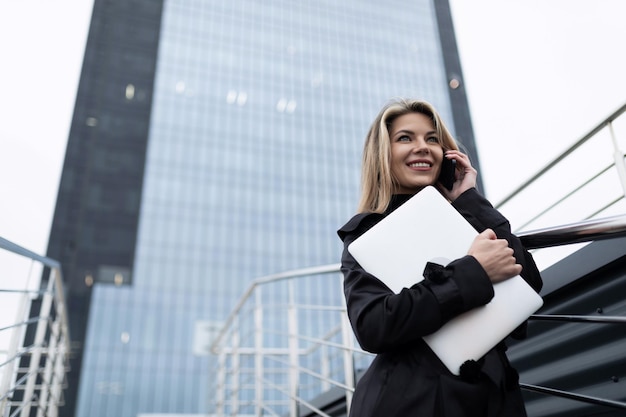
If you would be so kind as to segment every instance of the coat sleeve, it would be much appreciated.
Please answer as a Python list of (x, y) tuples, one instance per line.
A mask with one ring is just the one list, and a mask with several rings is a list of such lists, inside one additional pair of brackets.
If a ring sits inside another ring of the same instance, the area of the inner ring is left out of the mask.
[(395, 294), (381, 281), (364, 270), (347, 250), (348, 245), (383, 217), (377, 214), (361, 215), (356, 216), (338, 232), (344, 243), (341, 265), (341, 270), (344, 276), (344, 288), (349, 318), (357, 339), (363, 349), (375, 353), (396, 349), (420, 339), (424, 336), (434, 332), (454, 316), (489, 302), (493, 296), (493, 287), (483, 268), (472, 256), (466, 256), (452, 262), (444, 268), (445, 272), (436, 279), (426, 279)]
[(499, 238), (508, 240), (509, 245), (514, 251), (514, 255), (517, 261), (523, 267), (521, 275), (535, 291), (539, 292), (543, 284), (540, 274), (532, 256), (523, 246), (520, 239), (512, 233), (509, 221), (486, 200), (476, 189), (472, 188), (464, 193), (455, 200), (452, 204), (470, 223), (479, 233), (490, 227)]

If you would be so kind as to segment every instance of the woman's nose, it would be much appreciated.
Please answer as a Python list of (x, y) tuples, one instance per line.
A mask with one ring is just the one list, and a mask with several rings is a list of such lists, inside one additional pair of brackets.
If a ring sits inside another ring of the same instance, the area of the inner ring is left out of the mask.
[(429, 151), (429, 149), (425, 140), (421, 138), (417, 138), (414, 142), (414, 145), (412, 151), (414, 153), (424, 153)]

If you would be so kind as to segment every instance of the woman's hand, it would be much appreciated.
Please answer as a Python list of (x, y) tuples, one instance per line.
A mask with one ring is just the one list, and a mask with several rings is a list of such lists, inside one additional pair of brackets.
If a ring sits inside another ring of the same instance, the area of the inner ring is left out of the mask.
[(504, 239), (498, 239), (494, 231), (490, 229), (486, 229), (475, 238), (467, 254), (474, 257), (481, 265), (489, 277), (492, 283), (496, 283), (518, 275), (522, 272), (522, 266), (516, 263), (513, 249), (508, 246), (508, 242)]
[(450, 150), (445, 152), (444, 158), (456, 160), (455, 179), (452, 190), (448, 190), (444, 187), (440, 185), (438, 187), (440, 190), (449, 201), (453, 201), (461, 195), (465, 191), (476, 186), (478, 172), (472, 166), (468, 156), (457, 150)]

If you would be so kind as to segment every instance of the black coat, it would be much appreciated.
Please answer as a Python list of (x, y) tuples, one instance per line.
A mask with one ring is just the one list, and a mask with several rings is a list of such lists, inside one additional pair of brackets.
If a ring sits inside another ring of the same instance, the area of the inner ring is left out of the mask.
[[(476, 364), (477, 370), (459, 377), (451, 374), (421, 338), (437, 330), (450, 319), (464, 312), (488, 303), (493, 296), (493, 287), (485, 271), (475, 258), (467, 255), (446, 265), (448, 279), (424, 280), (395, 294), (377, 278), (365, 271), (347, 251), (348, 245), (363, 233), (407, 200), (412, 195), (395, 195), (385, 214), (365, 213), (356, 215), (337, 232), (345, 244), (340, 267), (344, 275), (344, 289), (350, 321), (357, 339), (364, 350), (377, 354), (371, 365), (357, 384), (350, 410), (351, 417), (437, 416), (446, 417), (479, 416), (526, 417), (516, 371), (511, 367), (505, 353), (506, 347), (503, 341)], [(539, 272), (531, 256), (522, 246), (520, 240), (511, 233), (509, 222), (484, 198), (474, 189), (470, 189), (457, 198), (452, 204), (479, 233), (490, 227), (513, 248), (516, 259), (523, 267), (522, 277), (538, 292), (543, 284)], [(526, 326), (522, 325), (513, 333), (513, 337), (524, 338)]]

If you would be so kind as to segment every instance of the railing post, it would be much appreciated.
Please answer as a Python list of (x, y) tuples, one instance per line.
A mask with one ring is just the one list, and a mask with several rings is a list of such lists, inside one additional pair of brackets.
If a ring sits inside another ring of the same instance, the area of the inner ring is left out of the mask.
[[(321, 374), (324, 378), (329, 379), (331, 374), (330, 363), (331, 362), (329, 357), (330, 353), (328, 348), (325, 344), (321, 348)], [(330, 390), (331, 386), (329, 382), (323, 380), (321, 384), (321, 391), (324, 392)]]
[[(24, 338), (25, 330), (20, 326), (12, 328), (11, 337), (7, 352), (7, 359), (15, 358), (12, 365), (6, 365), (7, 367), (3, 374), (2, 380), (0, 380), (0, 395), (8, 392), (13, 378), (14, 378), (17, 367), (15, 364), (19, 363), (20, 358), (16, 358), (18, 347), (21, 344), (19, 340)], [(18, 307), (15, 323), (20, 323), (25, 319), (27, 310), (29, 305), (28, 284), (28, 279)], [(0, 410), (9, 410), (8, 406), (11, 400), (11, 396), (7, 396), (0, 404)]]
[(614, 149), (614, 162), (623, 191), (624, 196), (626, 197), (626, 165), (623, 152), (619, 148), (616, 136), (614, 130), (612, 122), (608, 122), (608, 126)]
[(49, 412), (49, 417), (56, 417), (58, 414), (58, 409), (61, 403), (63, 385), (65, 381), (66, 367), (67, 362), (71, 353), (69, 338), (69, 331), (67, 325), (67, 313), (63, 289), (62, 276), (60, 268), (52, 268), (51, 273), (55, 283), (55, 304), (56, 310), (55, 319), (58, 329), (56, 341), (56, 352), (50, 389), (50, 398), (54, 403), (54, 408)]
[(225, 396), (226, 374), (226, 354), (224, 348), (220, 348), (220, 351), (218, 357), (217, 385), (216, 396), (216, 417), (223, 417), (225, 414)]
[(51, 385), (51, 398), (55, 405), (53, 413), (50, 414), (50, 417), (56, 417), (58, 414), (58, 409), (61, 404), (63, 385), (65, 380), (66, 368), (66, 355), (70, 355), (69, 349), (66, 347), (69, 342), (66, 334), (64, 334), (62, 324), (61, 327), (60, 338), (57, 344), (59, 347), (59, 352), (55, 364), (53, 377), (54, 381)]
[(50, 386), (52, 382), (53, 374), (55, 363), (58, 359), (57, 354), (57, 341), (59, 330), (59, 324), (56, 319), (51, 326), (51, 332), (43, 374), (41, 380), (41, 385), (40, 394), (38, 399), (39, 407), (37, 413), (37, 417), (45, 417), (50, 415), (51, 406), (50, 401)]
[(254, 322), (255, 346), (255, 416), (260, 417), (263, 415), (264, 389), (262, 381), (264, 377), (263, 340), (263, 310), (261, 288), (260, 286), (256, 288), (255, 299)]
[[(351, 388), (355, 388), (354, 361), (353, 347), (354, 349), (352, 330), (347, 313), (347, 309), (345, 297), (341, 297), (343, 308), (340, 314), (341, 318), (341, 324), (342, 342), (344, 347), (343, 354), (344, 372), (345, 384)], [(349, 414), (351, 404), (353, 395), (353, 391), (345, 390), (346, 406), (346, 414)], [(340, 281), (342, 294), (343, 292), (343, 277), (341, 277)]]
[(297, 417), (298, 413), (298, 402), (297, 402), (299, 378), (298, 363), (299, 359), (298, 344), (298, 334), (297, 311), (294, 298), (293, 280), (288, 280), (288, 324), (289, 370), (289, 385), (288, 389), (291, 400), (289, 413), (290, 417)]
[(30, 410), (33, 399), (40, 366), (40, 361), (43, 348), (43, 343), (45, 338), (47, 325), (52, 303), (54, 278), (50, 277), (46, 290), (43, 295), (43, 299), (38, 320), (33, 344), (33, 348), (30, 360), (27, 380), (24, 392), (24, 406), (20, 414), (22, 417), (26, 417), (30, 416)]
[(239, 320), (237, 317), (234, 322), (232, 337), (232, 372), (231, 377), (233, 390), (231, 394), (232, 399), (231, 404), (230, 415), (235, 416), (239, 414), (239, 397), (241, 388), (240, 383), (240, 354), (239, 350), (240, 344), (240, 335)]

